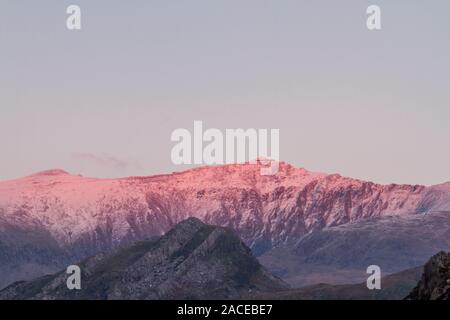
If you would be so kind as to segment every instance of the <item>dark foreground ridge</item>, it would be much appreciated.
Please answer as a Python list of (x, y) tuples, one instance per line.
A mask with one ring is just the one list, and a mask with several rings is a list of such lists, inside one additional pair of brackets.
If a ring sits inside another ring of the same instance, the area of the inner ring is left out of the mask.
[(46, 276), (27, 282), (16, 282), (0, 292), (0, 299), (149, 299), (236, 299), (249, 294), (286, 289), (287, 285), (281, 280), (267, 272), (252, 255), (250, 250), (230, 229), (205, 224), (195, 218), (190, 218), (181, 222), (159, 239), (142, 241), (106, 254), (98, 254), (78, 264), (81, 269), (81, 290), (69, 290), (66, 284), (68, 276), (64, 270), (56, 274)]
[(416, 300), (450, 300), (450, 253), (440, 252), (428, 261), (424, 268), (424, 271), (421, 279), (418, 284), (408, 296), (407, 299)]

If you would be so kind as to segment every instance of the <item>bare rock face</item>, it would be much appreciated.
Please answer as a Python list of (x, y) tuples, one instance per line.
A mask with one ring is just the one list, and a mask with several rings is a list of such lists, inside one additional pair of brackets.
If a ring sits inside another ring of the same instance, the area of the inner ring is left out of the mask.
[(450, 253), (440, 252), (431, 258), (424, 267), (424, 271), (421, 279), (418, 284), (406, 298), (412, 300), (450, 300)]
[(0, 292), (0, 299), (214, 299), (237, 298), (250, 294), (284, 289), (288, 287), (284, 282), (268, 273), (252, 255), (250, 250), (230, 229), (208, 225), (195, 218), (190, 218), (177, 225), (166, 234), (157, 240), (142, 241), (107, 254), (99, 254), (85, 260), (79, 264), (82, 271), (82, 290), (69, 290), (66, 285), (68, 275), (63, 271), (51, 276), (42, 277), (33, 281), (15, 283)]

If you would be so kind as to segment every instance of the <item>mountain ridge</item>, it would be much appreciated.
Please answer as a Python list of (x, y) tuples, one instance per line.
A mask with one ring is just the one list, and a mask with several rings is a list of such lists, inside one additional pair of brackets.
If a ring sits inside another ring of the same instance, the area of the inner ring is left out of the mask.
[[(260, 164), (240, 164), (195, 168), (173, 174), (115, 179), (99, 179), (67, 174), (59, 169), (42, 174), (0, 182), (0, 230), (7, 228), (8, 232), (0, 233), (0, 273), (9, 274), (14, 271), (18, 260), (33, 264), (39, 261), (38, 252), (49, 242), (57, 243), (61, 264), (153, 236), (161, 236), (177, 223), (189, 217), (196, 217), (209, 224), (224, 226), (235, 230), (256, 255), (260, 255), (274, 247), (284, 244), (295, 243), (304, 236), (323, 229), (373, 217), (405, 216), (450, 209), (450, 184), (428, 187), (417, 185), (382, 185), (332, 174), (316, 173), (281, 162), (278, 174), (271, 176), (260, 176)], [(46, 238), (21, 248), (3, 240), (31, 231)], [(52, 267), (38, 263), (35, 272), (26, 272), (25, 278), (30, 278)], [(6, 280), (0, 279), (0, 287), (21, 276)]]
[[(36, 176), (48, 176), (67, 175), (77, 177), (81, 177), (89, 179), (106, 180), (115, 180), (138, 179), (154, 178), (181, 175), (188, 173), (207, 170), (213, 170), (217, 168), (229, 167), (252, 166), (256, 166), (260, 168), (262, 164), (258, 163), (254, 164), (246, 161), (245, 163), (208, 165), (198, 166), (178, 171), (173, 171), (169, 173), (160, 173), (144, 175), (136, 175), (112, 177), (106, 177), (100, 178), (92, 176), (87, 176), (81, 173), (73, 173), (62, 168), (57, 167), (39, 171), (23, 176), (8, 179), (0, 180), (0, 183), (5, 182), (23, 179)], [(361, 182), (365, 182), (383, 186), (399, 186), (403, 185), (423, 187), (435, 187), (442, 186), (450, 188), (450, 180), (434, 184), (409, 183), (395, 182), (389, 182), (385, 183), (381, 182), (377, 182), (370, 179), (359, 178), (355, 178), (349, 175), (343, 175), (337, 172), (332, 173), (328, 172), (310, 170), (303, 167), (297, 167), (284, 161), (280, 161), (279, 164), (285, 166), (289, 166), (298, 170), (313, 174), (325, 176), (334, 176), (342, 178), (350, 179)]]
[(123, 299), (219, 299), (239, 298), (248, 293), (287, 289), (289, 287), (283, 281), (269, 274), (252, 255), (250, 250), (230, 229), (216, 226), (206, 225), (196, 218), (188, 218), (175, 226), (159, 239), (142, 241), (105, 253), (101, 253), (88, 258), (77, 264), (81, 271), (81, 290), (68, 290), (66, 283), (68, 275), (63, 271), (27, 282), (17, 282), (0, 291), (0, 299), (94, 299), (98, 300)]

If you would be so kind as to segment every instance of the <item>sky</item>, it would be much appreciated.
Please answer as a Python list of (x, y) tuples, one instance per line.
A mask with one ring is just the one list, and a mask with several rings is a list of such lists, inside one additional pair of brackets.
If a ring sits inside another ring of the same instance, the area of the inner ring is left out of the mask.
[[(47, 0), (34, 1), (0, 0), (0, 180), (11, 179), (52, 168), (61, 168), (72, 173), (98, 177), (116, 177), (157, 174), (183, 170), (189, 166), (174, 165), (171, 160), (171, 133), (178, 128), (193, 130), (193, 120), (202, 120), (205, 128), (280, 129), (280, 159), (299, 167), (383, 183), (435, 184), (450, 181), (450, 80), (449, 1), (377, 0), (308, 1), (294, 0), (193, 0), (189, 1)], [(70, 31), (66, 28), (66, 8), (72, 4), (80, 5), (82, 30)], [(369, 31), (366, 26), (366, 8), (372, 4), (380, 5), (382, 30)]]

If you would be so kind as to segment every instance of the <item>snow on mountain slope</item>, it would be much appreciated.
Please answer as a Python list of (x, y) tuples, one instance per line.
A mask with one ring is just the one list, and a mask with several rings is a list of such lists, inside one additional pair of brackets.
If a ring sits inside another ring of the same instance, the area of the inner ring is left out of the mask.
[(60, 170), (52, 170), (15, 180), (0, 182), (0, 226), (2, 221), (12, 225), (33, 226), (47, 230), (63, 247), (83, 249), (89, 248), (89, 252), (130, 241), (163, 234), (178, 222), (190, 216), (198, 217), (207, 223), (232, 227), (258, 254), (278, 243), (293, 241), (312, 231), (368, 217), (422, 213), (431, 210), (441, 210), (450, 209), (450, 184), (431, 187), (404, 185), (381, 185), (339, 176), (310, 172), (281, 162), (279, 172), (273, 176), (260, 176), (259, 164), (248, 164), (202, 167), (179, 173), (146, 177), (133, 177), (118, 179), (98, 179), (72, 175)]

